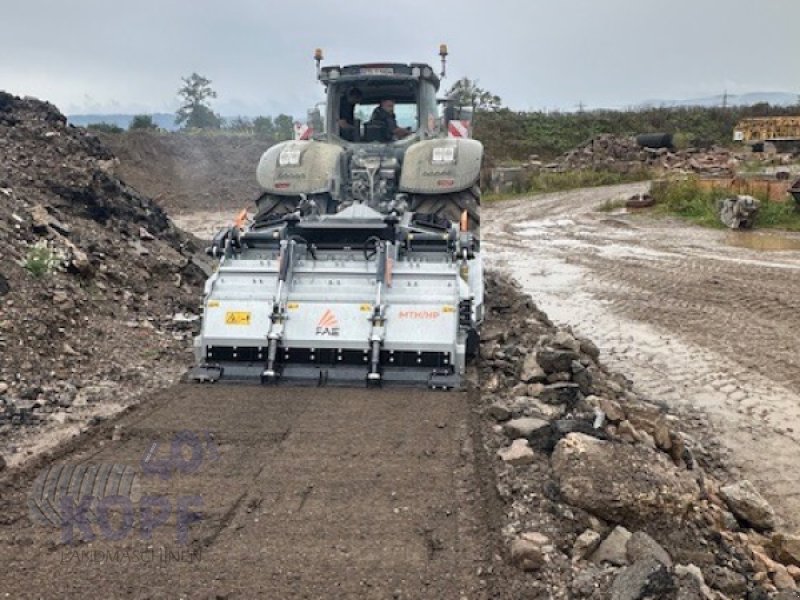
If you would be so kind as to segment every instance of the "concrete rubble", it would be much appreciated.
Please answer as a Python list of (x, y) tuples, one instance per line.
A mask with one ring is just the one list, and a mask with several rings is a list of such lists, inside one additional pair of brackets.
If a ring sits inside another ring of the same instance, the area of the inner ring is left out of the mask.
[[(515, 584), (519, 597), (670, 599), (759, 599), (794, 593), (800, 579), (800, 537), (781, 530), (770, 507), (747, 481), (725, 480), (724, 472), (698, 439), (681, 430), (681, 420), (637, 394), (630, 381), (603, 366), (596, 346), (567, 329), (556, 327), (511, 280), (495, 271), (487, 275), (488, 311), (481, 344), (482, 409), (488, 433), (483, 441), (491, 456), (495, 455), (496, 491), (503, 508), (502, 533), (508, 562), (521, 571)], [(516, 463), (505, 459), (511, 451), (524, 452), (524, 459)]]
[(688, 148), (679, 150), (667, 148), (648, 148), (640, 146), (634, 137), (617, 136), (608, 134), (602, 134), (563, 155), (551, 163), (543, 166), (545, 170), (558, 171), (580, 169), (604, 169), (621, 172), (628, 172), (644, 168), (667, 172), (677, 172), (719, 176), (734, 175), (738, 166), (746, 160), (773, 161), (772, 157), (744, 151), (734, 152), (727, 148), (715, 146), (708, 148)]

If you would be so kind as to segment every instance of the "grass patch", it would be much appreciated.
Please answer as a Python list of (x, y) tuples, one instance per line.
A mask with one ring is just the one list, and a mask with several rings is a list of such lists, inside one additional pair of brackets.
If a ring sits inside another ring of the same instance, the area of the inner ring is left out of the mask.
[(597, 187), (622, 184), (649, 180), (653, 178), (652, 172), (646, 169), (639, 169), (634, 171), (622, 173), (608, 170), (581, 170), (552, 173), (540, 173), (531, 177), (528, 182), (528, 193), (547, 193), (570, 190), (580, 188)]
[[(651, 193), (656, 201), (656, 210), (662, 213), (682, 217), (702, 226), (717, 228), (724, 227), (718, 217), (718, 201), (731, 196), (731, 192), (723, 189), (708, 189), (701, 187), (694, 178), (683, 180), (669, 180), (654, 182)], [(757, 197), (761, 204), (755, 224), (756, 228), (767, 228), (800, 231), (800, 212), (796, 209), (793, 201), (782, 203), (770, 202), (763, 196)]]
[(29, 271), (35, 278), (40, 278), (50, 274), (59, 268), (62, 262), (62, 257), (54, 250), (48, 246), (46, 242), (38, 242), (29, 248), (24, 265), (25, 269)]
[(496, 194), (489, 193), (484, 196), (485, 201), (490, 202), (515, 198), (523, 196), (559, 192), (582, 188), (597, 187), (623, 184), (650, 180), (654, 178), (653, 172), (647, 169), (639, 169), (624, 173), (608, 170), (590, 169), (588, 170), (576, 170), (561, 172), (548, 172), (538, 173), (515, 183), (513, 191)]

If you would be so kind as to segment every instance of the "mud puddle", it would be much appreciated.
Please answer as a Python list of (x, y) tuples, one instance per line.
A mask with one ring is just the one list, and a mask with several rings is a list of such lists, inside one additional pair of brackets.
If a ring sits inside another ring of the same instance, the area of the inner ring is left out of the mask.
[(730, 246), (760, 251), (795, 251), (800, 250), (800, 236), (794, 237), (787, 235), (773, 233), (739, 232), (732, 231), (725, 235), (725, 243)]

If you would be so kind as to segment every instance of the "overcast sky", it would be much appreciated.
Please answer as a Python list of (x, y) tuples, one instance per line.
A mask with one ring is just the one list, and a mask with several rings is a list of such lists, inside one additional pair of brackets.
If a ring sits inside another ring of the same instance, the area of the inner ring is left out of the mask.
[(580, 101), (589, 107), (624, 107), (652, 99), (680, 99), (756, 91), (800, 92), (800, 0), (404, 0), (390, 1), (259, 0), (0, 0), (1, 45), (0, 58), (0, 88), (19, 95), (33, 95), (55, 102), (65, 113), (174, 111), (180, 77), (196, 71), (212, 79), (219, 96), (214, 108), (223, 115), (301, 113), (321, 98), (321, 89), (314, 79), (313, 48), (323, 47), (328, 65), (381, 60), (437, 62), (438, 43), (450, 44), (450, 81), (467, 74), (516, 109), (563, 108), (571, 111)]

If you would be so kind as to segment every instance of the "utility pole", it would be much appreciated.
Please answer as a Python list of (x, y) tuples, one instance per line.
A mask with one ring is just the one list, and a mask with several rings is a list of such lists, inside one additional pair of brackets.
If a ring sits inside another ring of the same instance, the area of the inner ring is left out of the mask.
[(722, 109), (726, 109), (728, 105), (728, 95), (727, 88), (724, 92), (723, 97)]

